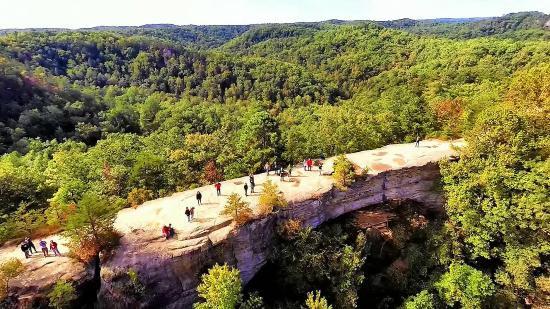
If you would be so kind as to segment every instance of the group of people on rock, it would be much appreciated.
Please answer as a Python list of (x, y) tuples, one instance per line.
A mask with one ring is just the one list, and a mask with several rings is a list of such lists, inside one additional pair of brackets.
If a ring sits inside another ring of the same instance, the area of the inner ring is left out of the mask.
[[(290, 163), (286, 172), (283, 167), (275, 165), (275, 169), (271, 169), (270, 163), (269, 162), (264, 165), (267, 177), (271, 170), (275, 171), (275, 174), (281, 177), (281, 181), (284, 181), (284, 176), (291, 176), (292, 170), (292, 165)], [(250, 172), (248, 182), (245, 182), (243, 186), (245, 196), (249, 196), (249, 188), (251, 193), (255, 193), (255, 180), (254, 175)], [(163, 236), (167, 239), (171, 238), (174, 234), (174, 230), (170, 223), (169, 226), (163, 226), (162, 231)], [(192, 222), (194, 218), (195, 212), (195, 207), (185, 207), (185, 213), (188, 222)], [(313, 159), (305, 159), (304, 162), (304, 171), (311, 171), (314, 164)], [(221, 182), (216, 182), (214, 186), (217, 196), (222, 196), (221, 189), (222, 185)], [(195, 196), (197, 201), (197, 206), (202, 206), (202, 193), (199, 191), (197, 191)], [(323, 164), (321, 160), (315, 162), (319, 169), (320, 176), (322, 172), (322, 166)]]
[(185, 212), (186, 217), (187, 215), (188, 222), (192, 222), (194, 218), (195, 207), (190, 207), (192, 208), (186, 207)]
[(175, 231), (171, 224), (167, 225), (169, 226), (164, 225), (162, 229), (162, 233), (166, 240), (167, 239), (171, 238), (175, 235)]
[(323, 160), (318, 160), (314, 162), (311, 158), (304, 160), (303, 165), (304, 171), (312, 171), (312, 167), (315, 165), (317, 165), (319, 173), (319, 175), (322, 175)]
[[(51, 239), (48, 247), (48, 242), (44, 240), (40, 240), (39, 245), (44, 256), (44, 257), (48, 257), (50, 255), (49, 250), (56, 256), (62, 256), (58, 249), (58, 243)], [(20, 245), (20, 247), (24, 254), (26, 259), (32, 257), (33, 253), (32, 251), (34, 250), (34, 253), (38, 253), (37, 249), (32, 241), (29, 237), (26, 237)]]

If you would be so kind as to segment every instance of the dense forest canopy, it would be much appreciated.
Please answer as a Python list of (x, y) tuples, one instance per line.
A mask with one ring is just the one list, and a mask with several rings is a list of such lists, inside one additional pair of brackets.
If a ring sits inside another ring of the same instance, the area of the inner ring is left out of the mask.
[[(220, 178), (231, 178), (259, 171), (266, 162), (282, 164), (295, 163), (306, 157), (324, 157), (379, 147), (386, 144), (411, 141), (416, 137), (467, 138), (469, 144), (460, 163), (443, 166), (444, 188), (449, 198), (448, 217), (437, 232), (450, 243), (435, 245), (438, 257), (433, 257), (441, 278), (432, 278), (404, 292), (412, 304), (428, 301), (474, 307), (503, 298), (511, 304), (531, 295), (548, 295), (549, 219), (550, 46), (547, 14), (529, 12), (488, 19), (372, 22), (364, 21), (256, 25), (248, 26), (190, 26), (152, 25), (140, 27), (102, 27), (82, 30), (4, 31), (0, 39), (0, 163), (0, 240), (4, 241), (43, 229), (62, 226), (68, 211), (86, 195), (102, 196), (118, 207), (206, 184)], [(456, 291), (454, 286), (478, 278), (485, 281), (483, 294), (472, 300)]]

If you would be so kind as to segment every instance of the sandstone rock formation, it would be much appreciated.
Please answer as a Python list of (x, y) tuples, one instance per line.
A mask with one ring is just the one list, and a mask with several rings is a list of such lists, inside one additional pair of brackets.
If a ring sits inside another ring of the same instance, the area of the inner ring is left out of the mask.
[[(301, 220), (304, 224), (314, 227), (344, 214), (389, 200), (411, 199), (419, 202), (429, 208), (440, 209), (444, 202), (442, 195), (436, 189), (440, 176), (437, 161), (456, 154), (455, 146), (461, 146), (463, 141), (447, 142), (432, 140), (421, 142), (421, 147), (415, 148), (413, 144), (390, 145), (383, 148), (346, 155), (352, 162), (362, 169), (368, 168), (369, 174), (355, 183), (344, 193), (333, 188), (332, 177), (319, 175), (318, 171), (305, 172), (300, 166), (294, 167), (291, 179), (284, 181), (275, 176), (255, 175), (257, 193), (261, 191), (262, 185), (268, 178), (276, 183), (289, 202), (289, 208), (264, 218), (259, 218), (235, 230), (230, 218), (219, 215), (229, 193), (237, 192), (256, 209), (259, 193), (245, 197), (242, 187), (249, 177), (229, 180), (222, 183), (222, 196), (216, 196), (214, 188), (209, 186), (175, 194), (171, 196), (147, 202), (135, 209), (124, 209), (118, 214), (115, 226), (123, 235), (120, 246), (116, 249), (112, 257), (102, 265), (102, 278), (99, 302), (109, 308), (146, 307), (189, 308), (196, 299), (196, 290), (201, 274), (216, 263), (226, 263), (238, 267), (245, 283), (252, 279), (265, 263), (274, 243), (277, 224), (291, 218)], [(84, 266), (67, 258), (37, 258), (25, 260), (27, 270), (12, 285), (11, 293), (16, 293), (22, 303), (41, 299), (59, 276), (83, 285), (91, 280), (91, 273)], [(149, 292), (146, 299), (133, 299), (117, 290), (116, 275), (125, 272), (131, 268), (136, 271)], [(161, 234), (161, 227), (170, 222), (177, 232), (175, 239), (165, 240)], [(22, 254), (17, 247), (7, 246), (0, 249), (0, 258)], [(196, 206), (196, 219), (189, 224), (183, 213), (186, 206)], [(197, 207), (195, 197), (197, 190), (201, 191), (204, 204)], [(329, 173), (332, 168), (332, 159), (327, 159), (322, 170)]]

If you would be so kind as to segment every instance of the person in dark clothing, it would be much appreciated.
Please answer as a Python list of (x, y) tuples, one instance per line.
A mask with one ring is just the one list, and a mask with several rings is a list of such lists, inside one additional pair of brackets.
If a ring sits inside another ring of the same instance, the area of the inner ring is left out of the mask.
[(289, 164), (288, 169), (288, 175), (290, 178), (292, 171), (292, 164)]
[(251, 173), (249, 176), (250, 187), (251, 189), (251, 193), (254, 193), (255, 183), (254, 177)]
[(202, 195), (200, 191), (197, 191), (196, 196), (197, 201), (198, 205), (202, 205)]
[(418, 148), (419, 146), (420, 140), (420, 136), (417, 134), (416, 138), (415, 147)]
[(28, 236), (26, 239), (25, 237), (25, 242), (26, 242), (29, 248), (29, 251), (32, 255), (32, 253), (33, 248), (35, 252), (33, 253), (38, 253), (38, 251), (37, 251), (35, 246), (32, 241)]
[(22, 242), (20, 247), (23, 252), (25, 256), (25, 258), (30, 258), (31, 256), (28, 251), (29, 251), (29, 248), (27, 243), (26, 242)]
[(190, 210), (190, 216), (192, 222), (194, 218), (194, 213), (195, 207), (191, 207)]
[(248, 186), (246, 182), (244, 185), (245, 196), (248, 196)]
[(189, 222), (191, 222), (191, 218), (190, 217), (191, 213), (188, 207), (186, 207), (185, 212), (186, 217), (187, 215), (188, 221)]
[(216, 192), (217, 192), (217, 196), (220, 196), (221, 194), (221, 183), (219, 182), (215, 184)]
[(41, 240), (39, 243), (39, 244), (44, 255), (44, 257), (48, 257), (49, 255), (47, 243), (45, 240)]
[(168, 233), (169, 237), (174, 237), (175, 233), (175, 231), (171, 224), (169, 224), (168, 229)]

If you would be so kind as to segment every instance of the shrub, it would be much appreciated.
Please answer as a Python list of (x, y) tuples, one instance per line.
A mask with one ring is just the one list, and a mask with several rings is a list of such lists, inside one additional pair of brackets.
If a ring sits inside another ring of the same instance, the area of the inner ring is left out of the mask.
[(261, 309), (265, 308), (264, 302), (262, 297), (256, 293), (253, 293), (249, 295), (249, 297), (240, 305), (239, 309)]
[(244, 224), (253, 218), (253, 214), (252, 210), (249, 206), (249, 203), (242, 201), (241, 197), (237, 193), (232, 193), (229, 197), (226, 204), (224, 208), (220, 214), (223, 215), (228, 215), (232, 217), (235, 222), (237, 226), (243, 225)]
[(336, 187), (341, 190), (346, 190), (349, 185), (354, 181), (356, 176), (352, 162), (347, 159), (344, 155), (340, 155), (335, 159), (334, 164), (334, 171), (333, 176), (335, 183)]
[(270, 180), (267, 180), (263, 185), (263, 189), (259, 197), (259, 202), (258, 200), (259, 208), (259, 213), (262, 215), (267, 215), (271, 213), (274, 209), (283, 208), (287, 207), (287, 202), (282, 194), (279, 193), (279, 187)]
[(146, 295), (146, 291), (145, 286), (141, 281), (137, 272), (132, 268), (125, 270), (121, 269), (117, 270), (112, 274), (110, 279), (112, 283), (113, 290), (120, 294), (133, 299), (139, 300), (143, 299)]
[(405, 302), (403, 308), (406, 309), (433, 309), (434, 307), (434, 297), (432, 294), (425, 290), (423, 290), (423, 291), (413, 296), (408, 298)]
[(200, 303), (195, 304), (193, 308), (200, 309), (234, 309), (240, 302), (242, 298), (241, 289), (242, 291), (242, 283), (240, 277), (239, 270), (228, 266), (224, 264), (223, 266), (216, 264), (206, 274), (202, 275), (200, 284), (197, 288), (199, 295), (205, 301)]
[(311, 292), (307, 293), (306, 306), (309, 309), (332, 309), (332, 306), (328, 304), (327, 300), (323, 297), (321, 295), (320, 291), (314, 291), (316, 292)]
[(67, 282), (64, 280), (58, 280), (52, 290), (48, 295), (50, 308), (51, 307), (58, 309), (70, 308), (72, 301), (77, 298), (75, 289), (72, 284)]
[(24, 269), (24, 265), (19, 259), (15, 258), (11, 258), (1, 263), (0, 266), (0, 281), (3, 285), (2, 295), (3, 297), (7, 296), (9, 289), (9, 280), (18, 276)]
[(300, 220), (296, 219), (289, 219), (281, 223), (278, 227), (278, 234), (283, 238), (287, 240), (291, 240), (293, 239), (298, 235), (302, 228), (302, 223)]
[(147, 201), (151, 200), (153, 196), (152, 191), (147, 189), (141, 188), (133, 188), (129, 193), (127, 199), (127, 200), (131, 207), (135, 208), (140, 205)]

